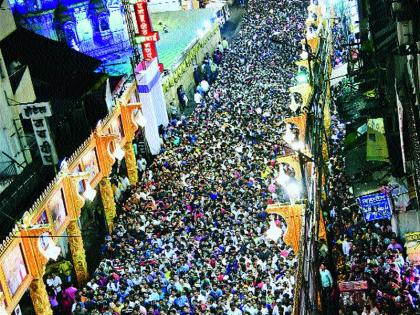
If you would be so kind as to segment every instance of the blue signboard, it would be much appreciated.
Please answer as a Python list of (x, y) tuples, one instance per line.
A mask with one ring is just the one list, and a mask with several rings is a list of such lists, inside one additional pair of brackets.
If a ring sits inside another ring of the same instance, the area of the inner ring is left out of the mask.
[(375, 193), (359, 197), (358, 200), (364, 217), (367, 222), (376, 220), (385, 219), (391, 219), (392, 215), (392, 207), (391, 202), (389, 198), (386, 194), (382, 193)]

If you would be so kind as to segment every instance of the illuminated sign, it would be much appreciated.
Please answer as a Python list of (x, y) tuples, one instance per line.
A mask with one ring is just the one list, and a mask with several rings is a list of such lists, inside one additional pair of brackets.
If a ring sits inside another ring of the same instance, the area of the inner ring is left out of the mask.
[(159, 40), (160, 39), (159, 36), (158, 32), (151, 32), (151, 34), (146, 36), (136, 36), (135, 39), (136, 43), (139, 44), (146, 42), (155, 42)]
[[(136, 34), (135, 40), (137, 44), (141, 44), (143, 56), (145, 60), (150, 61), (158, 57), (157, 53), (156, 44), (155, 44), (159, 39), (158, 33), (153, 31), (150, 18), (148, 11), (147, 4), (147, 0), (139, 0), (134, 3), (134, 9), (137, 26), (138, 34)], [(163, 72), (163, 65), (159, 64), (160, 71)]]

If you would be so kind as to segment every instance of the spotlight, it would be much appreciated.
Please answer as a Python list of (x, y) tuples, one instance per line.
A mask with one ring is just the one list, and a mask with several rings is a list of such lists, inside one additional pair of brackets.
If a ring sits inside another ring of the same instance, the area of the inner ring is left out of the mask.
[(135, 113), (134, 118), (135, 121), (139, 127), (145, 127), (146, 123), (146, 119), (145, 118), (140, 110), (139, 110)]
[(91, 187), (92, 186), (88, 183), (86, 183), (86, 188), (82, 195), (86, 200), (93, 201), (96, 195), (97, 191)]
[(124, 157), (124, 149), (123, 151), (119, 143), (117, 143), (116, 146), (116, 148), (114, 152), (114, 156), (117, 160), (121, 161)]

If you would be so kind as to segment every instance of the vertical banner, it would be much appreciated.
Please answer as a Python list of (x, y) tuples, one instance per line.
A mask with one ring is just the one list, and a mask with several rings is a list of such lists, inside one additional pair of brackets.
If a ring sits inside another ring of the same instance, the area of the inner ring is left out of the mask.
[(420, 232), (411, 232), (405, 234), (405, 241), (406, 241), (405, 245), (408, 258), (413, 266), (420, 266)]
[(368, 119), (367, 145), (367, 161), (378, 161), (389, 162), (389, 156), (386, 138), (385, 135), (384, 121), (383, 118), (377, 118), (375, 119)]
[(399, 127), (400, 141), (401, 147), (402, 161), (404, 172), (405, 174), (406, 172), (406, 163), (404, 146), (403, 129), (403, 107), (398, 95), (397, 86), (395, 82), (396, 98), (397, 107), (398, 117)]
[(56, 152), (49, 128), (46, 118), (51, 116), (51, 110), (49, 102), (43, 102), (41, 103), (36, 103), (21, 105), (21, 113), (23, 118), (31, 120), (36, 140), (42, 160), (44, 165), (55, 165), (58, 161)]
[[(160, 39), (159, 38), (158, 32), (154, 32), (152, 26), (151, 20), (148, 11), (147, 4), (147, 0), (138, 0), (134, 5), (134, 10), (138, 32), (135, 39), (137, 44), (141, 44), (142, 50), (143, 58), (148, 61), (152, 61), (153, 59), (158, 57), (156, 46), (156, 42)], [(163, 72), (163, 65), (159, 63), (160, 72)]]

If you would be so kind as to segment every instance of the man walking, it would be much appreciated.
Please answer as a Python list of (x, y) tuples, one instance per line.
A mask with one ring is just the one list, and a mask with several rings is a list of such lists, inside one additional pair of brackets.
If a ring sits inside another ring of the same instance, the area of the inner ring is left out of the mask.
[(333, 285), (333, 280), (330, 272), (326, 267), (324, 263), (320, 263), (320, 267), (321, 289), (321, 298), (322, 302), (323, 314), (329, 314), (329, 306), (331, 293)]

